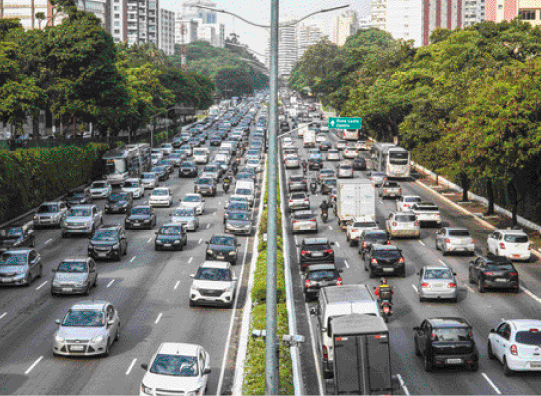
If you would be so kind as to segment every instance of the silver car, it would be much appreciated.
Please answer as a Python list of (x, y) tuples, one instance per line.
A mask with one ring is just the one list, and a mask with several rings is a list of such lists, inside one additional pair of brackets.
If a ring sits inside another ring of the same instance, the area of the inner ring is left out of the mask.
[(93, 259), (89, 257), (75, 257), (71, 258), (65, 258), (56, 269), (51, 269), (54, 273), (51, 285), (51, 294), (82, 294), (89, 295), (91, 288), (96, 286), (97, 282), (97, 272), (95, 263)]
[(145, 172), (144, 174), (143, 172), (141, 179), (141, 183), (145, 189), (153, 189), (157, 187), (159, 183), (157, 174), (154, 172)]
[(286, 169), (291, 169), (295, 168), (295, 169), (300, 167), (300, 162), (297, 155), (295, 154), (287, 154), (285, 158), (285, 165)]
[(423, 199), (419, 196), (413, 195), (407, 195), (405, 196), (401, 196), (396, 202), (396, 210), (398, 211), (411, 210), (411, 209), (415, 203), (423, 201), (421, 200)]
[(424, 266), (418, 274), (419, 275), (418, 292), (421, 303), (427, 299), (447, 299), (455, 302), (457, 301), (458, 293), (457, 281), (455, 277), (456, 274), (448, 267), (434, 266)]
[(291, 193), (290, 196), (288, 203), (288, 207), (290, 211), (291, 212), (295, 210), (306, 209), (310, 209), (310, 202), (307, 194), (303, 192), (294, 192), (296, 193)]
[(368, 172), (367, 175), (371, 181), (374, 186), (378, 187), (384, 184), (384, 183), (387, 179), (385, 173), (381, 172)]
[(293, 212), (291, 216), (292, 226), (292, 233), (307, 232), (318, 232), (317, 216), (310, 210), (302, 210)]
[(354, 174), (352, 165), (350, 161), (345, 161), (341, 163), (340, 164), (338, 170), (338, 177), (341, 178), (353, 178)]
[(35, 278), (38, 278), (42, 276), (42, 268), (41, 257), (37, 251), (33, 249), (19, 249), (8, 250), (0, 254), (0, 284), (5, 285), (20, 285), (29, 286)]
[(402, 195), (402, 190), (399, 184), (393, 181), (386, 181), (380, 188), (379, 192), (379, 196), (383, 198), (389, 197), (396, 198), (401, 197)]
[(206, 304), (232, 306), (235, 299), (237, 277), (231, 267), (231, 263), (224, 261), (205, 261), (198, 270), (197, 274), (190, 275), (193, 279), (192, 285), (190, 289), (189, 304), (190, 306)]
[(203, 198), (201, 194), (194, 193), (192, 194), (187, 194), (181, 199), (180, 203), (182, 207), (194, 208), (196, 214), (200, 215), (204, 213), (205, 209), (205, 198)]
[(96, 228), (103, 223), (102, 215), (102, 211), (98, 209), (96, 205), (77, 205), (70, 208), (62, 224), (62, 229), (61, 234), (63, 239), (69, 234), (76, 234), (85, 233), (91, 236)]
[(172, 223), (176, 223), (185, 225), (187, 230), (196, 231), (199, 227), (200, 223), (198, 218), (196, 215), (196, 209), (187, 207), (180, 207), (176, 208), (172, 214), (170, 214), (171, 218), (170, 220)]
[(445, 227), (436, 232), (436, 250), (441, 250), (444, 257), (447, 253), (454, 252), (466, 252), (470, 254), (474, 254), (475, 246), (475, 241), (471, 236), (468, 229), (456, 227)]
[(59, 326), (53, 337), (53, 355), (77, 356), (108, 355), (112, 344), (120, 339), (120, 318), (118, 312), (110, 302), (99, 300), (92, 300), (90, 301), (82, 301), (72, 306), (68, 311), (62, 321), (58, 319), (55, 321)]
[(339, 150), (335, 149), (329, 149), (327, 153), (327, 160), (330, 161), (340, 161), (340, 154)]
[(250, 213), (245, 211), (230, 211), (224, 225), (224, 232), (226, 233), (239, 234), (250, 235), (252, 230), (251, 220), (250, 217)]
[(112, 192), (112, 188), (110, 184), (106, 181), (94, 181), (91, 185), (89, 189), (90, 194), (93, 200), (94, 199), (107, 198)]
[(39, 206), (34, 216), (33, 221), (35, 228), (39, 227), (48, 226), (60, 226), (64, 220), (68, 211), (67, 205), (63, 202), (45, 202)]
[(386, 221), (386, 229), (389, 234), (389, 237), (420, 237), (420, 223), (417, 217), (413, 212), (409, 211), (400, 211), (402, 212), (391, 213)]

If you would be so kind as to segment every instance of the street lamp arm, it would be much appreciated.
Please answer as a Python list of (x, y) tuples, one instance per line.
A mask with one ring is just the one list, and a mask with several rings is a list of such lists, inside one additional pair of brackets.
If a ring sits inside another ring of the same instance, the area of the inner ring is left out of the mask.
[(349, 7), (349, 5), (342, 5), (344, 6), (340, 6), (321, 10), (313, 12), (303, 17), (302, 18), (290, 23), (279, 24), (280, 27), (285, 27), (294, 26), (298, 24), (300, 22), (314, 15), (318, 14), (325, 13)]
[(270, 26), (268, 25), (264, 25), (255, 23), (248, 20), (232, 12), (224, 10), (225, 9), (218, 9), (210, 7), (200, 6), (202, 5), (196, 5), (197, 8), (207, 9), (208, 10), (220, 13), (228, 14), (233, 16), (243, 21), (248, 24), (258, 27), (266, 28), (270, 28)]

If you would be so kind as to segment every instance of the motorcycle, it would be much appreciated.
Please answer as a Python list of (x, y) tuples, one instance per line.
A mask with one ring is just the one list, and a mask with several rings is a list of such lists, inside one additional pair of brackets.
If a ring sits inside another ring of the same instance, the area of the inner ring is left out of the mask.
[(315, 194), (317, 190), (317, 185), (315, 181), (311, 181), (310, 184), (310, 190), (312, 194)]
[(385, 323), (388, 323), (389, 318), (393, 313), (392, 308), (392, 304), (390, 300), (380, 300), (380, 308), (383, 319), (384, 319)]
[(328, 211), (322, 211), (321, 214), (321, 218), (324, 223), (326, 223), (328, 219)]
[(224, 180), (223, 185), (223, 187), (224, 193), (228, 193), (228, 192), (230, 188), (230, 182), (225, 182)]

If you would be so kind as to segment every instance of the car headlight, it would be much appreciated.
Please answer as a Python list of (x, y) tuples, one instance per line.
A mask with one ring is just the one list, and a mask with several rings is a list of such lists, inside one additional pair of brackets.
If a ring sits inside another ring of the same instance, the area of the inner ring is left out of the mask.
[(148, 395), (152, 395), (152, 388), (148, 387), (142, 383), (141, 384), (141, 392)]
[(81, 282), (76, 282), (75, 285), (77, 287), (84, 287), (87, 282), (85, 281)]
[(230, 253), (229, 251), (229, 255), (236, 255), (236, 252), (235, 251), (231, 251)]
[(199, 291), (199, 288), (194, 286), (192, 286), (191, 289), (193, 291)]
[(149, 223), (150, 221), (150, 219), (146, 219), (145, 221), (144, 219), (144, 223)]
[(98, 335), (100, 336), (97, 336), (91, 339), (91, 342), (94, 343), (99, 343), (103, 341), (104, 337), (102, 335)]
[(155, 242), (157, 242), (155, 243), (160, 245), (164, 242), (162, 240), (158, 239), (157, 238)]
[(116, 250), (120, 248), (120, 244), (119, 243), (115, 243), (117, 244), (113, 245), (113, 249)]
[(63, 343), (65, 340), (62, 336), (58, 335), (55, 335), (55, 341), (59, 343)]
[(207, 249), (206, 253), (209, 254), (213, 254), (213, 251), (211, 249)]
[(84, 225), (88, 227), (92, 225), (92, 222), (84, 222)]
[(179, 244), (180, 242), (180, 240), (176, 240), (175, 239), (174, 244)]
[(55, 220), (55, 221), (59, 219), (60, 218), (60, 214), (56, 214), (52, 216), (53, 220)]

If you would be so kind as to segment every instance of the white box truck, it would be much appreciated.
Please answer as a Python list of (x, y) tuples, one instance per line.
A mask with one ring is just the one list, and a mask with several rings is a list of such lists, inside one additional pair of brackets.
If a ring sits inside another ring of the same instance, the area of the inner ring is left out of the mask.
[(303, 137), (303, 147), (308, 148), (316, 147), (315, 146), (315, 131), (310, 129), (306, 129), (308, 130), (304, 130)]
[(337, 195), (335, 209), (335, 214), (337, 218), (339, 226), (342, 230), (346, 229), (348, 224), (355, 218), (360, 217), (369, 216), (375, 219), (376, 211), (376, 191), (370, 180), (364, 179), (354, 179), (349, 181), (340, 180), (337, 186)]

